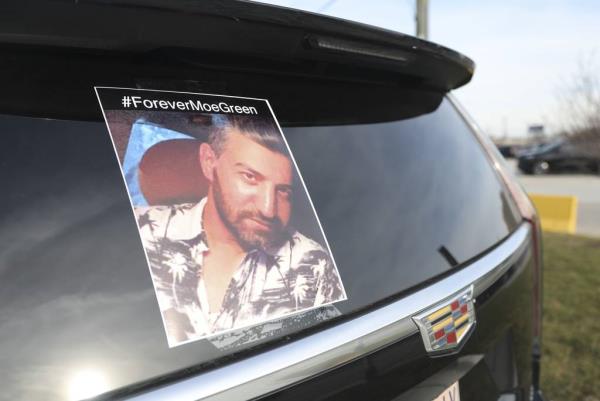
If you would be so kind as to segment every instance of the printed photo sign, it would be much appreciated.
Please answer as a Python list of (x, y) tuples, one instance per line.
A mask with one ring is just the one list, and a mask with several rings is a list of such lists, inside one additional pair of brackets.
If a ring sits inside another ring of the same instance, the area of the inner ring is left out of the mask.
[(291, 151), (267, 100), (206, 94), (121, 88), (95, 87), (124, 179), (145, 252), (169, 347), (175, 346), (288, 316), (345, 300), (346, 294), (331, 251)]

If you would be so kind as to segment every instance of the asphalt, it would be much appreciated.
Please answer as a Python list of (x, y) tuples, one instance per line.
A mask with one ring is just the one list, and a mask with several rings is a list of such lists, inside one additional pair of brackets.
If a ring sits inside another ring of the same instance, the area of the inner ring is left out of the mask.
[(516, 167), (516, 162), (513, 160), (509, 160), (509, 164), (516, 174), (526, 191), (530, 193), (554, 195), (565, 195), (576, 196), (578, 199), (578, 212), (576, 233), (583, 235), (594, 236), (600, 237), (600, 176), (589, 174), (569, 174), (534, 176), (521, 174)]

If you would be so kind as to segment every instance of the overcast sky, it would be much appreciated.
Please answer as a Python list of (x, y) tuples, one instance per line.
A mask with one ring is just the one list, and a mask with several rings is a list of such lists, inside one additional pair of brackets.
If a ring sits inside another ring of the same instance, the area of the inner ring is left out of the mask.
[[(484, 130), (493, 136), (500, 136), (505, 132), (510, 136), (520, 136), (525, 134), (530, 124), (545, 124), (547, 133), (559, 130), (561, 123), (561, 109), (556, 98), (572, 75), (576, 73), (579, 60), (589, 59), (595, 50), (596, 65), (600, 66), (600, 0), (508, 0), (502, 1), (480, 0), (429, 0), (429, 28), (430, 40), (459, 51), (473, 59), (477, 66), (473, 80), (465, 87), (455, 91), (456, 96), (466, 107)], [(313, 11), (366, 23), (406, 33), (415, 34), (414, 13), (416, 0), (292, 0), (269, 0), (265, 2)]]

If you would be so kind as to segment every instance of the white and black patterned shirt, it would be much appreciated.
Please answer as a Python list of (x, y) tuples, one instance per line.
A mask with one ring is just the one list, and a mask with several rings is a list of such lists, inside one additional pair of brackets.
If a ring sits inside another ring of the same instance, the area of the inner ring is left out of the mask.
[[(276, 251), (269, 253), (258, 249), (248, 252), (234, 274), (226, 291), (220, 311), (216, 313), (209, 313), (208, 299), (202, 275), (203, 257), (209, 249), (202, 223), (202, 218), (206, 197), (197, 204), (186, 204), (171, 206), (137, 207), (136, 213), (143, 243), (150, 262), (150, 268), (160, 308), (167, 330), (170, 344), (175, 343), (168, 333), (177, 333), (178, 342), (197, 339), (226, 330), (244, 327), (314, 307), (346, 299), (342, 283), (327, 251), (319, 244), (296, 231), (290, 233), (287, 242)], [(173, 310), (179, 313), (168, 313)]]

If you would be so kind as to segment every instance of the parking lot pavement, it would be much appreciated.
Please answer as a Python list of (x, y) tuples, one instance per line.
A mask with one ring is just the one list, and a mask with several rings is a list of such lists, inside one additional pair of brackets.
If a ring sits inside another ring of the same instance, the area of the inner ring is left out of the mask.
[(514, 170), (518, 178), (527, 192), (540, 194), (557, 195), (565, 195), (576, 196), (578, 200), (577, 233), (583, 235), (600, 236), (600, 176), (596, 175), (570, 174), (535, 176), (521, 174), (516, 167), (516, 162), (513, 160), (509, 160), (509, 164)]

